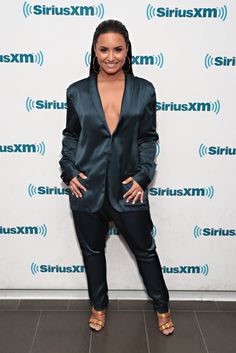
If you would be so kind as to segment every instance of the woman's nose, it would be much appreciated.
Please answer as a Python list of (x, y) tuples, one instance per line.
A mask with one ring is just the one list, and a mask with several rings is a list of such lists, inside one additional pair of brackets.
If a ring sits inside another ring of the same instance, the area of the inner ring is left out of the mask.
[(110, 51), (108, 57), (110, 61), (112, 61), (114, 56), (112, 51)]

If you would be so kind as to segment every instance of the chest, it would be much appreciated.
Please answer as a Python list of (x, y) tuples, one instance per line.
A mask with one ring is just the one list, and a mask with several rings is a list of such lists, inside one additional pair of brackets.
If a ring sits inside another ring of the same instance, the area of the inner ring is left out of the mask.
[(98, 89), (101, 101), (104, 114), (107, 124), (111, 134), (112, 134), (115, 129), (117, 125), (119, 120), (124, 92), (125, 85), (124, 81), (120, 81), (122, 82), (112, 83), (114, 84), (108, 84), (98, 83)]

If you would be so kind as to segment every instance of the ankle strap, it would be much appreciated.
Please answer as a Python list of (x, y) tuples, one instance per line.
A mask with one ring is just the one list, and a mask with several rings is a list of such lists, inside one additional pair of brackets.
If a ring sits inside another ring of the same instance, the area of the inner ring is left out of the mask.
[(168, 317), (170, 313), (170, 309), (167, 311), (169, 312), (163, 313), (156, 312), (158, 316), (158, 317), (163, 318)]
[(98, 315), (103, 315), (104, 314), (106, 309), (97, 311), (93, 306), (92, 308), (92, 312), (97, 314)]

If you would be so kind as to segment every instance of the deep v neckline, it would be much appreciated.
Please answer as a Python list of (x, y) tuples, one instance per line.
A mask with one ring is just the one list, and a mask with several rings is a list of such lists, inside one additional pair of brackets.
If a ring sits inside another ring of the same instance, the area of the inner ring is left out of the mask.
[(102, 102), (102, 100), (99, 92), (98, 85), (98, 75), (96, 74), (95, 80), (95, 84), (97, 93), (99, 100), (100, 105), (102, 113), (103, 119), (106, 125), (106, 127), (111, 137), (113, 137), (113, 136), (117, 129), (122, 116), (124, 105), (124, 100), (126, 92), (127, 86), (127, 75), (128, 74), (124, 73), (125, 74), (124, 85), (123, 95), (122, 95), (120, 112), (116, 127), (112, 133), (111, 132), (108, 125), (103, 107)]

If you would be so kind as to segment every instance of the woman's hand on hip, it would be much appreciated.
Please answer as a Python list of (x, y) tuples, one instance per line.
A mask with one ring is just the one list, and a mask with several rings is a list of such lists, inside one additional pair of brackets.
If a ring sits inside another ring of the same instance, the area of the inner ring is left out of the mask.
[[(78, 179), (76, 175), (70, 182), (69, 185), (70, 189), (72, 193), (72, 195), (74, 195), (78, 198), (83, 196), (80, 190), (81, 189), (85, 191), (87, 191), (87, 190), (84, 185), (81, 184)], [(84, 173), (80, 172), (79, 175), (82, 179), (87, 179), (87, 177)]]
[(126, 198), (127, 196), (126, 202), (129, 202), (130, 199), (133, 199), (132, 204), (134, 204), (139, 198), (142, 204), (143, 202), (144, 191), (142, 188), (132, 177), (129, 177), (121, 182), (124, 184), (126, 184), (132, 181), (133, 183), (133, 184), (129, 190), (123, 195), (123, 198)]

